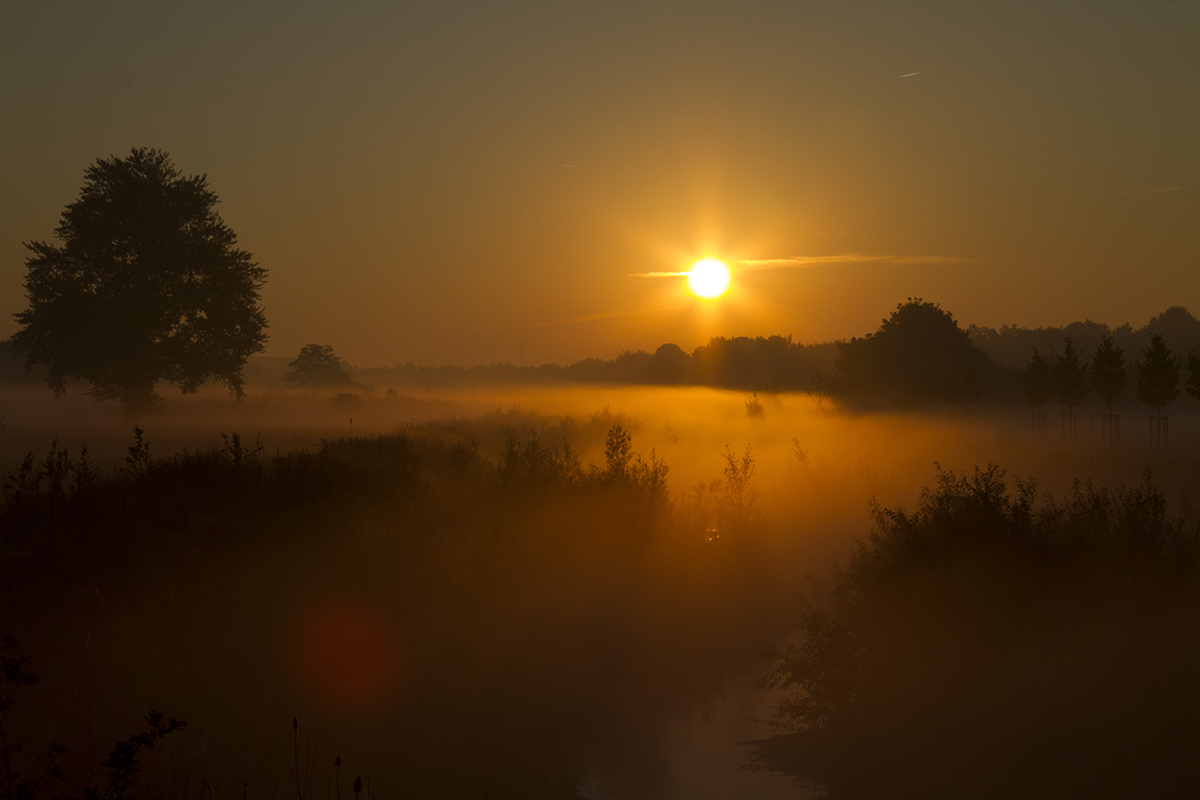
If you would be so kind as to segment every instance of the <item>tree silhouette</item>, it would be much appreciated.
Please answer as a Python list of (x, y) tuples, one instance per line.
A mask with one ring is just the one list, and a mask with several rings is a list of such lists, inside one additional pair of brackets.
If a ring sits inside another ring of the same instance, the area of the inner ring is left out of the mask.
[(1090, 391), (1088, 380), (1088, 365), (1080, 359), (1080, 352), (1074, 345), (1072, 339), (1067, 337), (1063, 355), (1056, 356), (1052, 371), (1052, 382), (1054, 399), (1066, 406), (1073, 413), (1075, 408), (1080, 404)]
[(1140, 343), (1143, 347), (1154, 333), (1179, 345), (1194, 346), (1200, 342), (1200, 322), (1184, 306), (1172, 306), (1149, 320), (1146, 326), (1133, 333)]
[(283, 379), (286, 383), (299, 387), (333, 387), (353, 385), (353, 381), (340, 358), (334, 354), (332, 345), (309, 344), (301, 348), (298, 356), (288, 364), (289, 370)]
[(236, 247), (236, 236), (215, 210), (219, 197), (208, 188), (206, 176), (182, 176), (164, 151), (137, 147), (128, 157), (99, 159), (87, 169), (80, 197), (65, 208), (54, 234), (62, 245), (37, 241), (25, 244), (32, 254), (26, 261), (28, 308), (15, 315), (22, 328), (10, 339), (14, 352), (25, 357), (27, 369), (38, 363), (49, 366), (48, 384), (60, 396), (68, 378), (91, 382), (90, 394), (102, 399), (119, 399), (128, 413), (143, 410), (159, 401), (154, 386), (160, 379), (178, 384), (188, 394), (210, 380), (225, 383), (238, 398), (243, 395), (242, 369), (248, 356), (264, 349), (266, 321), (258, 295), (267, 271), (253, 262), (250, 253)]
[(1091, 385), (1104, 400), (1109, 415), (1112, 414), (1113, 404), (1123, 391), (1128, 382), (1128, 378), (1123, 349), (1115, 345), (1112, 336), (1104, 335), (1101, 340), (1101, 346), (1094, 352), (1091, 362), (1090, 379)]
[(1189, 395), (1196, 399), (1200, 399), (1200, 356), (1194, 351), (1189, 351), (1187, 357), (1187, 375), (1186, 390)]
[(963, 379), (969, 372), (977, 377), (993, 367), (986, 355), (972, 344), (967, 333), (959, 327), (953, 316), (936, 305), (917, 298), (911, 298), (899, 306), (874, 334), (841, 343), (831, 387), (834, 392), (853, 399), (889, 403), (902, 407), (916, 407), (933, 402), (955, 402), (967, 399), (964, 394), (978, 387)]
[(971, 406), (979, 402), (982, 397), (984, 390), (973, 368), (968, 368), (961, 376), (958, 387), (957, 394), (961, 400)]
[(692, 367), (692, 358), (677, 345), (668, 343), (662, 345), (656, 350), (651, 359), (649, 379), (654, 383), (665, 384), (680, 384), (687, 380)]
[(1161, 415), (1161, 409), (1169, 404), (1179, 393), (1180, 360), (1173, 356), (1160, 335), (1154, 334), (1151, 340), (1151, 346), (1143, 351), (1144, 360), (1136, 362), (1137, 394), (1138, 400), (1154, 408), (1156, 415)]
[(1039, 414), (1044, 405), (1050, 400), (1054, 393), (1054, 385), (1050, 362), (1039, 352), (1037, 348), (1033, 346), (1033, 356), (1027, 363), (1022, 385), (1027, 401), (1038, 408)]

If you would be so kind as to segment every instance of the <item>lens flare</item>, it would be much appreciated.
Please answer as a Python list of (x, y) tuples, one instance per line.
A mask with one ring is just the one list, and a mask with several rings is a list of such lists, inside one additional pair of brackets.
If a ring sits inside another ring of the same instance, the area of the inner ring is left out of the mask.
[(311, 609), (301, 617), (292, 642), (293, 669), (300, 684), (312, 702), (325, 709), (343, 712), (363, 712), (379, 707), (394, 691), (399, 675), (399, 661), (395, 637), (387, 620), (379, 611), (364, 604), (342, 601), (335, 601)]
[(688, 273), (688, 286), (690, 291), (699, 298), (707, 300), (713, 300), (718, 298), (726, 292), (730, 284), (731, 278), (729, 269), (726, 264), (716, 258), (705, 258), (694, 263)]

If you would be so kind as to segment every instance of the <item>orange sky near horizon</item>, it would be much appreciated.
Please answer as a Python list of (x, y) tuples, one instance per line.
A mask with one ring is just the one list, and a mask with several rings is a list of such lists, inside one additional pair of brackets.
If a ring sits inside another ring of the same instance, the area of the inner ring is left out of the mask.
[[(293, 356), (303, 344), (318, 341), (358, 365), (515, 362), (524, 343), (526, 363), (568, 362), (673, 342), (689, 350), (717, 335), (787, 335), (808, 342), (865, 334), (909, 295), (938, 302), (965, 324), (1050, 326), (1084, 318), (1138, 326), (1172, 304), (1200, 313), (1200, 9), (1185, 3), (913, 3), (400, 3), (167, 5), (129, 1), (117, 5), (5, 4), (0, 17), (0, 339), (17, 330), (11, 314), (23, 309), (24, 241), (48, 239), (92, 160), (142, 145), (165, 149), (185, 173), (207, 173), (225, 220), (269, 273), (264, 292), (271, 355)], [(723, 259), (735, 269), (730, 292), (712, 303), (690, 296), (683, 277), (644, 277), (644, 273), (681, 272), (704, 255)]]

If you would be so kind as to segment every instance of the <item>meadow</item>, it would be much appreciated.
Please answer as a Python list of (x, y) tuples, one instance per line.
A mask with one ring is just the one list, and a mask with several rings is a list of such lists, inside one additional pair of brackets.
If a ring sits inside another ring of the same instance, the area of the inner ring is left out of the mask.
[[(143, 754), (137, 796), (348, 797), (355, 777), (379, 797), (727, 797), (770, 772), (793, 774), (755, 785), (754, 796), (833, 792), (834, 797), (872, 796), (879, 786), (845, 777), (875, 763), (880, 774), (905, 774), (880, 744), (935, 723), (898, 713), (894, 694), (911, 687), (916, 707), (945, 713), (952, 686), (930, 679), (897, 682), (867, 727), (795, 714), (796, 688), (779, 669), (814, 632), (811, 604), (821, 586), (836, 588), (889, 530), (883, 511), (970, 500), (969, 477), (998, 464), (1009, 496), (1026, 480), (1031, 508), (1057, 508), (1095, 487), (1144, 487), (1157, 525), (1171, 532), (1176, 570), (1191, 575), (1197, 419), (1178, 413), (1167, 452), (1152, 453), (1130, 414), (1121, 448), (1101, 446), (1096, 422), (1081, 413), (1078, 442), (1031, 436), (1028, 411), (1001, 407), (902, 414), (856, 414), (804, 394), (758, 394), (697, 388), (495, 387), (451, 393), (358, 392), (354, 397), (261, 390), (239, 403), (214, 396), (169, 402), (166, 413), (132, 423), (116, 409), (80, 400), (8, 397), (2, 449), (5, 488), (0, 556), (0, 629), (13, 635), (43, 681), (14, 689), (4, 728), (25, 743), (12, 768), (28, 776), (44, 742), (63, 741), (65, 781), (40, 789), (44, 797), (106, 784), (105, 756), (155, 708), (189, 723)], [(777, 688), (747, 690), (764, 711), (751, 719), (759, 748), (724, 742), (734, 766), (699, 793), (684, 783), (697, 762), (670, 732), (688, 709), (775, 674)], [(1138, 626), (1114, 611), (1139, 606), (1155, 620), (1166, 596), (1116, 592), (1089, 622), (1101, 637)], [(1192, 660), (1146, 636), (1124, 655), (1142, 680), (1144, 661), (1165, 653), (1175, 682)], [(957, 641), (926, 630), (909, 615), (913, 643), (952, 649)], [(950, 589), (924, 598), (929, 610), (962, 602)], [(1067, 570), (1055, 598), (1076, 598), (1077, 574)], [(884, 592), (875, 619), (906, 607)], [(911, 660), (916, 675), (960, 675), (927, 670), (926, 652)], [(803, 737), (821, 728), (843, 732), (814, 746)], [(1169, 626), (1142, 629), (1167, 638), (1185, 623), (1173, 615)], [(938, 587), (954, 587), (963, 574), (949, 567)], [(969, 687), (995, 674), (962, 670)], [(904, 663), (906, 648), (890, 641), (892, 663)], [(837, 757), (812, 758), (837, 741)]]

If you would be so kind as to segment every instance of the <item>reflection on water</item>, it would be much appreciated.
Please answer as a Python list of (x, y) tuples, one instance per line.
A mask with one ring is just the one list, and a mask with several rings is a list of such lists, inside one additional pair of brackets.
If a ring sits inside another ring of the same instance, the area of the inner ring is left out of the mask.
[(755, 685), (757, 674), (750, 670), (739, 676), (724, 676), (700, 688), (690, 702), (681, 704), (661, 735), (658, 753), (650, 757), (658, 761), (660, 785), (647, 786), (645, 776), (588, 758), (580, 795), (591, 800), (607, 800), (611, 798), (657, 798), (661, 800), (727, 800), (737, 798), (803, 800), (826, 797), (821, 787), (792, 778), (745, 768), (752, 742), (769, 736), (773, 733), (768, 721), (778, 692), (760, 689)]

